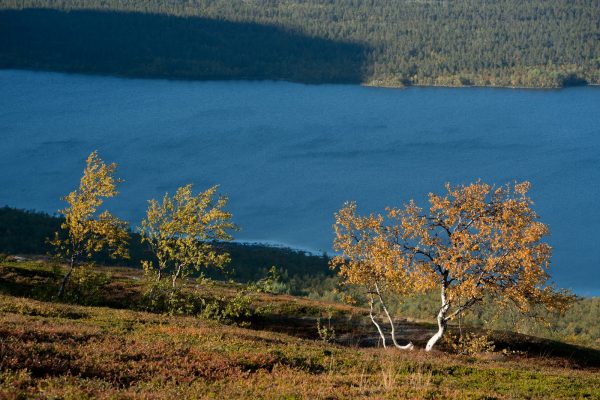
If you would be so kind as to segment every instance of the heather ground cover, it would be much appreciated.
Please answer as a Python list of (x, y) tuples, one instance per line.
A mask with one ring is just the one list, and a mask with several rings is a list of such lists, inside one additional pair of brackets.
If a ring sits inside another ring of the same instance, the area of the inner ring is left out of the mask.
[[(538, 340), (515, 335), (495, 338), (500, 344), (495, 352), (469, 356), (454, 355), (439, 351), (429, 353), (419, 350), (408, 352), (380, 349), (368, 340), (368, 325), (363, 325), (364, 309), (292, 297), (258, 293), (252, 297), (253, 307), (263, 311), (241, 324), (225, 324), (194, 316), (174, 316), (114, 307), (125, 305), (124, 298), (114, 298), (113, 306), (85, 306), (44, 301), (14, 295), (18, 286), (35, 281), (51, 269), (43, 262), (30, 262), (16, 267), (16, 263), (2, 265), (1, 286), (4, 293), (0, 297), (0, 398), (228, 398), (328, 399), (357, 398), (600, 398), (600, 377), (596, 351)], [(112, 293), (136, 293), (141, 286), (134, 270), (115, 269), (112, 274)], [(327, 313), (333, 315), (333, 326), (339, 328), (337, 343), (328, 343), (318, 338), (314, 321)], [(428, 330), (430, 325), (405, 322), (402, 328), (418, 343), (420, 334)], [(217, 285), (210, 288), (213, 293), (234, 296), (236, 286)]]

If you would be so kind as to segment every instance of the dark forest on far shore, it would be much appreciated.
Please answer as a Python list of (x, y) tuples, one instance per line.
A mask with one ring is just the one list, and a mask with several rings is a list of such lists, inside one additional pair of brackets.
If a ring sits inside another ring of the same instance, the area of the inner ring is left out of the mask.
[(391, 1), (387, 2), (335, 0), (331, 1), (224, 1), (193, 0), (189, 1), (135, 0), (29, 0), (25, 1), (7, 0), (0, 5), (0, 68), (28, 69), (115, 75), (134, 77), (212, 80), (216, 79), (277, 80), (311, 83), (359, 83), (378, 86), (434, 85), (439, 86), (481, 86), (558, 87), (600, 83), (600, 8), (595, 1), (584, 0), (572, 2), (503, 0), (499, 1)]

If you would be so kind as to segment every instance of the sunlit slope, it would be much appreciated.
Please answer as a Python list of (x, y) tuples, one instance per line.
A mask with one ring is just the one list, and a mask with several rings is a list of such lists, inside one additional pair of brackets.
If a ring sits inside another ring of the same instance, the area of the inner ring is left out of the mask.
[(135, 398), (211, 397), (226, 398), (452, 398), (483, 397), (504, 398), (598, 398), (600, 380), (597, 370), (563, 367), (541, 360), (517, 357), (468, 358), (420, 352), (402, 352), (329, 345), (319, 341), (300, 339), (285, 334), (226, 326), (189, 317), (171, 317), (126, 310), (62, 305), (5, 296), (0, 296), (0, 335), (3, 341), (0, 392), (3, 398), (23, 398), (27, 397), (106, 398), (122, 397)]
[[(0, 338), (2, 342), (0, 378), (0, 396), (4, 398), (145, 398), (172, 398), (176, 396), (187, 398), (416, 398), (596, 398), (600, 392), (598, 351), (511, 334), (493, 334), (499, 351), (472, 356), (457, 356), (438, 352), (381, 350), (369, 338), (374, 336), (364, 309), (282, 295), (253, 294), (252, 305), (258, 312), (251, 318), (229, 325), (197, 317), (164, 315), (130, 310), (139, 298), (141, 286), (139, 272), (128, 269), (112, 269), (112, 282), (99, 296), (105, 306), (88, 307), (48, 302), (6, 294), (20, 291), (27, 296), (38, 296), (44, 291), (40, 284), (52, 273), (52, 269), (36, 267), (34, 263), (3, 264), (0, 303)], [(422, 347), (420, 338), (434, 328), (426, 323), (399, 321), (399, 330)], [(324, 323), (329, 317), (337, 334), (332, 344), (320, 340), (316, 327), (317, 317)], [(202, 288), (205, 296), (235, 296), (241, 287), (220, 284)]]

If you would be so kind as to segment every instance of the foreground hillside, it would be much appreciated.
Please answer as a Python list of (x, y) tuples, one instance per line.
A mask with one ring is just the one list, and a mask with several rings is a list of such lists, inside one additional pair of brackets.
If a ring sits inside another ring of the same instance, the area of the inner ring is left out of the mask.
[(341, 82), (388, 86), (420, 85), (553, 87), (600, 83), (599, 8), (594, 0), (565, 1), (467, 1), (349, 1), (345, 0), (265, 1), (192, 0), (188, 1), (142, 0), (4, 0), (0, 6), (0, 33), (0, 68), (21, 68), (145, 77), (189, 79), (264, 79), (306, 82)]
[[(371, 339), (364, 309), (282, 295), (252, 294), (252, 316), (230, 326), (206, 318), (167, 315), (124, 309), (128, 304), (134, 306), (140, 288), (139, 273), (126, 269), (112, 269), (113, 280), (100, 296), (100, 301), (113, 307), (90, 307), (33, 300), (30, 296), (41, 296), (40, 284), (53, 271), (42, 265), (3, 263), (0, 287), (0, 327), (0, 398), (248, 398), (311, 399), (372, 398), (600, 398), (600, 358), (597, 351), (508, 334), (496, 334), (497, 352), (470, 356), (451, 355), (440, 352), (426, 353), (420, 350), (406, 352), (381, 350)], [(432, 328), (429, 324), (403, 322), (399, 325), (403, 334), (420, 345), (422, 336)], [(315, 321), (329, 316), (336, 331), (335, 344), (319, 340)], [(211, 285), (203, 289), (206, 296), (235, 296), (240, 286)], [(26, 297), (5, 294), (19, 292)]]

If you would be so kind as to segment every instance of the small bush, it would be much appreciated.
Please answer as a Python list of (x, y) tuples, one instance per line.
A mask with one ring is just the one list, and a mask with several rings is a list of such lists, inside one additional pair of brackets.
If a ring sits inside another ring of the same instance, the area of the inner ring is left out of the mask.
[(239, 291), (234, 298), (221, 297), (214, 299), (204, 301), (204, 307), (201, 314), (201, 317), (223, 323), (232, 324), (237, 324), (243, 326), (249, 325), (249, 319), (257, 315), (257, 311), (252, 306), (252, 298), (244, 291)]
[(204, 304), (202, 300), (193, 292), (187, 291), (180, 287), (173, 287), (171, 283), (167, 280), (157, 280), (148, 278), (146, 285), (146, 289), (142, 297), (140, 306), (141, 310), (157, 313), (173, 315), (196, 315), (201, 312)]
[(273, 265), (268, 271), (267, 276), (254, 283), (249, 284), (248, 287), (250, 290), (255, 291), (260, 293), (281, 294), (290, 294), (290, 286), (288, 283), (284, 283), (282, 278), (286, 278), (286, 271), (283, 272), (283, 274)]
[(473, 355), (480, 353), (494, 352), (495, 347), (494, 342), (490, 339), (489, 335), (485, 334), (480, 335), (469, 332), (464, 335), (454, 335), (450, 334), (445, 337), (445, 345), (453, 352), (458, 354)]
[(252, 306), (252, 299), (246, 291), (240, 291), (233, 297), (222, 296), (214, 298), (204, 297), (199, 294), (197, 290), (188, 289), (183, 287), (173, 287), (168, 280), (157, 281), (153, 279), (148, 281), (146, 290), (142, 298), (140, 308), (145, 311), (175, 315), (191, 315), (228, 324), (236, 324), (245, 325), (249, 324), (249, 319), (258, 313)]
[(62, 300), (69, 303), (91, 306), (97, 305), (102, 301), (104, 292), (106, 287), (110, 282), (112, 278), (111, 273), (99, 272), (94, 271), (92, 265), (83, 265), (74, 269), (70, 279), (66, 287)]
[(321, 323), (321, 318), (317, 318), (317, 331), (320, 338), (322, 340), (326, 343), (331, 343), (336, 339), (336, 335), (335, 330), (332, 326), (331, 322), (332, 314), (331, 310), (329, 310), (327, 316), (328, 320), (327, 321), (327, 325)]

